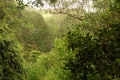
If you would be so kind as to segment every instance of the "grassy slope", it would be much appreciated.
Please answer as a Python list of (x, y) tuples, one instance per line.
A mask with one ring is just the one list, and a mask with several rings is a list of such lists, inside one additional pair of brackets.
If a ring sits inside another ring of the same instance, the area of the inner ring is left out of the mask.
[(46, 22), (50, 27), (54, 29), (55, 30), (51, 30), (55, 32), (53, 33), (55, 33), (57, 37), (59, 37), (65, 34), (69, 29), (74, 27), (75, 25), (76, 27), (76, 23), (77, 25), (80, 21), (76, 19), (70, 17), (64, 14), (52, 14), (46, 13), (43, 11), (44, 12), (40, 12), (40, 13), (43, 17)]
[(53, 30), (56, 35), (57, 33), (57, 31), (62, 23), (63, 23), (66, 17), (66, 15), (60, 14), (48, 14), (50, 13), (45, 14), (43, 11), (41, 14), (44, 18), (47, 24), (54, 29), (55, 30)]

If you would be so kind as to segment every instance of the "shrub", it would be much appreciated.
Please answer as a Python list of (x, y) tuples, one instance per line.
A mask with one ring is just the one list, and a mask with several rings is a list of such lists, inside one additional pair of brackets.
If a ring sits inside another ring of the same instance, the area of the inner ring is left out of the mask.
[(24, 73), (22, 65), (21, 50), (20, 46), (17, 40), (14, 35), (9, 29), (6, 24), (0, 23), (0, 80), (22, 80), (23, 78), (23, 73)]

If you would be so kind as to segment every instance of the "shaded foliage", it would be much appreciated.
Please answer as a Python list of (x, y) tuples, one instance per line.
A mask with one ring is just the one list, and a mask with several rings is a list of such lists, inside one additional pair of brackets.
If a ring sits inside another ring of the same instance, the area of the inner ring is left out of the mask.
[(17, 41), (17, 40), (14, 35), (9, 29), (6, 24), (0, 24), (0, 79), (3, 80), (7, 80), (5, 79), (10, 80), (17, 80), (15, 79), (20, 80), (22, 80), (23, 76), (22, 74), (23, 74), (22, 60), (20, 54), (21, 56), (21, 50), (20, 46), (21, 47)]
[[(87, 24), (78, 26), (77, 28), (71, 31), (69, 31), (67, 35), (66, 34), (68, 44), (68, 48), (72, 49), (74, 51), (75, 57), (71, 58), (68, 59), (65, 68), (71, 70), (72, 75), (71, 78), (75, 80), (107, 80), (116, 79), (120, 79), (119, 70), (120, 72), (120, 45), (119, 41), (120, 33), (120, 19), (119, 21), (120, 16), (119, 12), (120, 4), (119, 6), (116, 2), (112, 4), (114, 8), (112, 11), (110, 6), (109, 8), (109, 12), (99, 12), (100, 16), (95, 19), (99, 21), (100, 22), (94, 23), (93, 21), (92, 25), (91, 22), (86, 22), (89, 24), (94, 27), (94, 26), (99, 28), (98, 29), (94, 31), (91, 32), (91, 31), (85, 33), (81, 33), (81, 27), (87, 26), (90, 27)], [(87, 16), (86, 20), (90, 17)], [(94, 16), (93, 18), (91, 18), (91, 20), (93, 19), (94, 22)], [(116, 3), (117, 5), (117, 10), (116, 7)], [(94, 15), (94, 13), (92, 14)]]
[[(14, 6), (15, 8), (15, 5), (13, 1), (11, 0), (10, 2), (6, 0), (7, 1), (1, 0), (0, 3), (0, 15), (1, 13), (0, 22), (1, 20), (0, 25), (0, 80), (23, 80), (23, 76), (24, 72), (22, 62), (21, 51), (22, 53), (22, 48), (19, 43), (17, 39), (16, 38), (13, 33), (8, 26), (9, 24), (5, 21), (7, 21), (7, 17), (10, 16), (12, 16), (11, 12), (9, 12), (10, 9), (11, 11)], [(16, 15), (15, 13), (14, 15)]]

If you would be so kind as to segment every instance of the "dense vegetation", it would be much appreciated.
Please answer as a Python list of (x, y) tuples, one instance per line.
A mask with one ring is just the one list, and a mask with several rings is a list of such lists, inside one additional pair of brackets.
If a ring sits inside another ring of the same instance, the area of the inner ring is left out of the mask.
[[(21, 58), (22, 54), (21, 55), (22, 51), (22, 45), (21, 47), (18, 41), (13, 33), (8, 26), (9, 26), (9, 23), (7, 23), (7, 19), (11, 17), (12, 17), (11, 12), (8, 11), (14, 8), (12, 7), (18, 7), (16, 6), (10, 2), (10, 4), (7, 3), (9, 2), (2, 0), (0, 2), (0, 15), (1, 13), (0, 18), (0, 80), (23, 80), (24, 75), (23, 74), (24, 72), (22, 62), (22, 56)], [(11, 8), (6, 8), (9, 6)], [(15, 13), (14, 15), (16, 15)]]
[[(88, 11), (85, 11), (84, 6), (90, 1), (86, 0), (85, 1), (78, 3), (82, 5), (72, 9), (67, 8), (72, 4), (77, 3), (77, 0), (69, 1), (64, 1), (62, 2), (58, 0), (51, 0), (51, 4), (48, 0), (49, 5), (56, 7), (60, 7), (58, 3), (63, 4), (63, 8), (55, 8), (55, 10), (43, 10), (37, 11), (32, 8), (28, 7), (22, 3), (22, 0), (15, 0), (17, 1), (11, 0), (12, 1), (6, 0), (0, 0), (0, 80), (119, 80), (120, 78), (120, 41), (120, 0), (93, 0), (92, 10)], [(44, 5), (40, 0), (35, 0), (38, 2), (33, 2), (33, 6), (34, 5), (38, 6), (39, 4)]]
[[(119, 71), (120, 71), (120, 49), (120, 45), (119, 41), (120, 37), (120, 22), (119, 17), (120, 19), (120, 12), (119, 14), (120, 8), (120, 2), (116, 0), (112, 2), (111, 2), (108, 4), (105, 2), (103, 3), (110, 6), (106, 7), (108, 8), (100, 9), (102, 10), (95, 13), (87, 14), (85, 18), (85, 20), (83, 20), (82, 24), (81, 24), (75, 29), (72, 30), (68, 32), (67, 37), (66, 35), (67, 39), (68, 49), (72, 49), (75, 55), (75, 56), (67, 60), (67, 63), (64, 65), (67, 67), (65, 68), (70, 70), (72, 74), (71, 79), (74, 80), (107, 80), (120, 79)], [(86, 30), (88, 31), (84, 33), (80, 33), (81, 27), (85, 27), (85, 31)], [(93, 32), (91, 28), (92, 26), (93, 30)], [(87, 30), (86, 28), (87, 26), (88, 28)], [(106, 13), (105, 11), (106, 9)]]

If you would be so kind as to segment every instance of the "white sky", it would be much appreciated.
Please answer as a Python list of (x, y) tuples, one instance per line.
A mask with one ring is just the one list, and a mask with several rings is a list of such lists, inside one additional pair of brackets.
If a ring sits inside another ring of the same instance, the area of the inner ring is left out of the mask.
[[(52, 9), (52, 8), (48, 3), (43, 0), (44, 7), (43, 5), (42, 9), (50, 9), (48, 8)], [(23, 0), (23, 1), (25, 4), (29, 2), (30, 1), (36, 1), (34, 0)], [(31, 5), (33, 4), (28, 4)], [(36, 8), (36, 7), (35, 6), (35, 8)]]
[[(87, 6), (84, 7), (87, 12), (90, 12), (88, 11), (92, 12), (96, 11), (96, 10), (92, 8), (93, 1), (91, 0), (90, 0), (88, 4), (90, 6), (85, 5)], [(53, 7), (52, 7), (46, 2), (44, 1), (46, 0), (43, 0), (43, 2), (44, 6), (40, 8), (43, 9), (53, 9)], [(73, 7), (71, 8), (75, 8), (80, 4), (76, 3), (75, 4), (69, 7), (69, 8)], [(34, 0), (23, 0), (25, 4), (26, 3), (29, 1), (36, 1)], [(65, 0), (68, 1), (73, 1), (71, 0)], [(81, 2), (82, 2), (82, 0), (78, 0)], [(33, 4), (28, 4), (31, 5)], [(35, 6), (35, 8), (36, 8), (36, 7)]]

